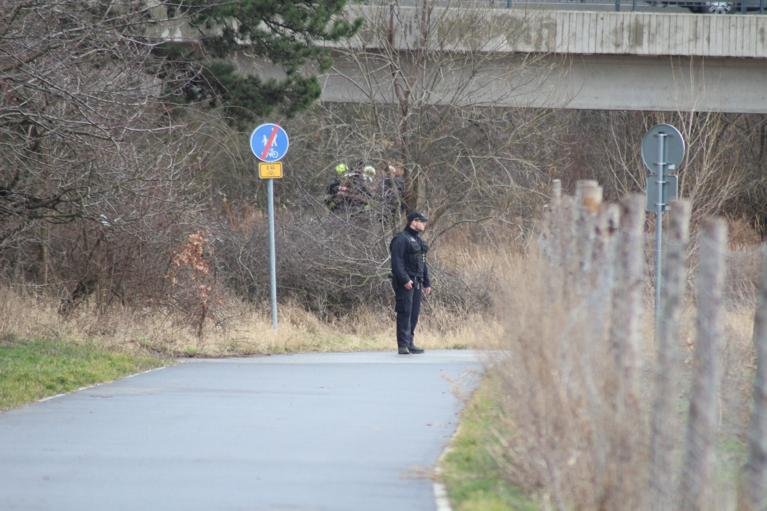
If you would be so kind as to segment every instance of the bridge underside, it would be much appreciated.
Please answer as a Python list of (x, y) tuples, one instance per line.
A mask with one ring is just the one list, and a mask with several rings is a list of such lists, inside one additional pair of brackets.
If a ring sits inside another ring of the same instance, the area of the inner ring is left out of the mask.
[[(572, 56), (511, 53), (487, 56), (456, 54), (438, 57), (440, 62), (430, 61), (426, 72), (418, 72), (417, 54), (403, 52), (398, 55), (400, 69), (411, 89), (411, 99), (429, 104), (439, 104), (586, 109), (672, 111), (708, 111), (742, 113), (767, 113), (767, 68), (761, 60), (744, 58), (662, 57), (626, 55), (586, 55)], [(355, 55), (339, 52), (336, 56), (334, 70), (322, 76), (323, 88), (321, 100), (327, 102), (360, 102), (395, 103), (396, 97), (392, 69), (382, 55), (369, 52)]]

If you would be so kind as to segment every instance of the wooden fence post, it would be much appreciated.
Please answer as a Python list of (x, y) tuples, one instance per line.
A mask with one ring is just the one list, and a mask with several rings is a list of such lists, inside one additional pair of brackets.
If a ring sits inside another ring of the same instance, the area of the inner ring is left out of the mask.
[[(597, 424), (609, 421), (613, 414), (612, 404), (604, 399), (604, 375), (600, 369), (605, 356), (611, 356), (607, 347), (610, 321), (612, 293), (615, 287), (615, 259), (620, 210), (616, 204), (606, 204), (599, 212), (594, 223), (594, 243), (592, 253), (592, 269), (588, 284), (586, 336), (583, 343), (574, 354), (579, 360), (590, 420)], [(597, 479), (594, 483), (598, 488), (604, 486), (611, 476), (608, 466), (609, 442), (605, 442), (603, 431), (592, 427), (589, 452)]]
[(708, 494), (715, 456), (717, 405), (720, 382), (720, 371), (719, 353), (722, 342), (723, 330), (721, 314), (724, 283), (727, 228), (723, 219), (709, 219), (704, 223), (700, 244), (700, 260), (696, 284), (698, 304), (696, 326), (695, 366), (688, 418), (684, 465), (680, 490), (680, 509), (695, 511), (705, 509), (708, 498)]
[(634, 194), (626, 198), (621, 204), (619, 244), (617, 248), (617, 277), (618, 281), (613, 294), (613, 311), (610, 330), (610, 342), (617, 372), (618, 391), (616, 396), (619, 406), (623, 406), (635, 395), (637, 371), (639, 364), (639, 347), (641, 335), (641, 323), (643, 306), (642, 295), (644, 283), (644, 195)]
[(613, 294), (616, 284), (616, 256), (620, 218), (620, 208), (614, 204), (607, 204), (598, 214), (595, 224), (595, 237), (592, 258), (592, 293), (590, 309), (594, 342), (599, 343), (599, 348), (603, 349), (609, 336)]
[(595, 224), (602, 200), (602, 189), (595, 180), (582, 180), (577, 182), (577, 191), (576, 195), (577, 205), (577, 219), (576, 232), (577, 239), (576, 243), (577, 249), (578, 266), (576, 279), (577, 293), (582, 295), (587, 293), (591, 279), (593, 252), (596, 237)]
[(595, 233), (596, 237), (593, 255), (594, 264), (601, 264), (607, 262), (608, 247), (619, 225), (620, 211), (616, 205), (607, 203), (600, 211), (597, 217), (595, 225)]
[(753, 406), (748, 445), (749, 455), (747, 463), (743, 471), (739, 497), (739, 511), (763, 511), (767, 509), (767, 245), (763, 245), (762, 271), (758, 303), (755, 320), (753, 338), (757, 361), (757, 369), (754, 382), (753, 393)]
[(678, 368), (679, 360), (677, 344), (679, 339), (680, 317), (684, 298), (686, 278), (686, 257), (689, 239), (689, 226), (691, 207), (689, 201), (680, 200), (670, 203), (670, 226), (665, 256), (663, 262), (665, 277), (662, 283), (663, 306), (657, 348), (657, 363), (655, 373), (655, 394), (652, 410), (650, 448), (650, 471), (648, 475), (651, 504), (650, 509), (661, 511), (671, 508), (672, 485), (671, 470), (672, 466), (671, 457), (676, 438), (675, 434), (678, 423), (673, 407), (676, 387), (674, 375)]
[(552, 180), (551, 201), (552, 209), (558, 208), (561, 204), (562, 195), (562, 191), (561, 180), (557, 179)]
[(539, 247), (543, 259), (544, 267), (548, 269), (548, 277), (545, 284), (545, 290), (547, 294), (546, 300), (550, 303), (562, 297), (563, 278), (566, 276), (563, 270), (564, 262), (563, 249), (564, 245), (563, 236), (564, 230), (563, 219), (564, 215), (562, 203), (561, 184), (560, 180), (553, 180), (549, 204), (544, 208), (542, 226), (539, 241)]
[(540, 239), (541, 251), (549, 264), (557, 268), (561, 263), (561, 239), (562, 207), (561, 182), (558, 180), (553, 180), (549, 204), (544, 210), (543, 215), (542, 229)]
[(616, 281), (611, 294), (612, 310), (608, 340), (608, 356), (612, 363), (611, 370), (605, 376), (605, 387), (614, 390), (613, 400), (607, 404), (612, 408), (613, 426), (607, 430), (610, 466), (604, 491), (605, 509), (637, 509), (640, 505), (641, 496), (637, 483), (638, 472), (631, 470), (637, 466), (639, 438), (643, 435), (632, 418), (639, 416), (639, 403), (637, 397), (637, 380), (640, 363), (639, 352), (643, 311), (643, 289), (645, 284), (644, 265), (644, 195), (632, 194), (621, 201), (620, 227), (616, 258)]
[(562, 274), (562, 296), (565, 298), (571, 296), (575, 276), (577, 269), (577, 258), (572, 256), (577, 250), (576, 226), (577, 220), (577, 209), (574, 197), (566, 195), (562, 197), (560, 233), (559, 231), (560, 245), (559, 252), (561, 255), (561, 267), (556, 269)]

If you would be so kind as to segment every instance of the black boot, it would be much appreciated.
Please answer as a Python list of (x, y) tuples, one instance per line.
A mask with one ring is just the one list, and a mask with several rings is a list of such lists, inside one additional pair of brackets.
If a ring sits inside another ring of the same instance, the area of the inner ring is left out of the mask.
[(424, 353), (424, 350), (414, 345), (410, 345), (407, 349), (408, 349), (409, 353), (414, 354), (419, 354)]
[(411, 353), (407, 346), (399, 346), (398, 349), (398, 354), (402, 355), (406, 355)]

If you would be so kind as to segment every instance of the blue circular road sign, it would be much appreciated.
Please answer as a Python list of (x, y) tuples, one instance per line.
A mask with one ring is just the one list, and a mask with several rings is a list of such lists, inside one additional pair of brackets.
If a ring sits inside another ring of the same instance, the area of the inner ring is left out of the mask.
[(289, 139), (285, 130), (278, 125), (273, 123), (266, 123), (259, 126), (251, 133), (250, 140), (250, 146), (253, 153), (258, 159), (264, 162), (275, 162), (280, 160), (286, 155), (289, 144)]

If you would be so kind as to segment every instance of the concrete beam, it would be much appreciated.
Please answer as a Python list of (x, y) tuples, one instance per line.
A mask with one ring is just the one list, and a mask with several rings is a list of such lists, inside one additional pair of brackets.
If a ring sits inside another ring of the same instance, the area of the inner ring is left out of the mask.
[[(409, 101), (438, 104), (591, 109), (740, 112), (747, 113), (767, 113), (767, 16), (712, 16), (687, 14), (619, 12), (435, 8), (424, 26), (417, 8), (354, 5), (346, 12), (350, 18), (361, 17), (367, 20), (362, 30), (352, 40), (328, 46), (336, 52), (334, 70), (322, 76), (322, 101), (396, 103), (390, 62), (397, 62), (412, 89)], [(179, 19), (156, 26), (156, 38), (191, 43), (199, 36)], [(240, 71), (265, 77), (282, 75), (282, 69), (248, 58), (245, 52), (237, 59)], [(393, 26), (393, 40), (389, 42), (387, 28)], [(422, 69), (416, 69), (418, 60), (429, 63)]]
[[(767, 113), (767, 66), (755, 59), (738, 59), (679, 57), (651, 57), (586, 55), (566, 57), (559, 55), (540, 55), (532, 59), (530, 55), (505, 54), (489, 56), (478, 62), (473, 59), (462, 60), (458, 54), (422, 79), (412, 81), (411, 101), (432, 104), (452, 104), (462, 106), (489, 106), (624, 110), (693, 111), (711, 111), (753, 113)], [(338, 54), (333, 71), (321, 77), (323, 87), (321, 102), (363, 102), (397, 103), (391, 71), (370, 51), (361, 59), (360, 55)], [(406, 76), (417, 76), (414, 68), (415, 54), (399, 54), (400, 64)], [(419, 87), (420, 83), (430, 83), (430, 87)]]

